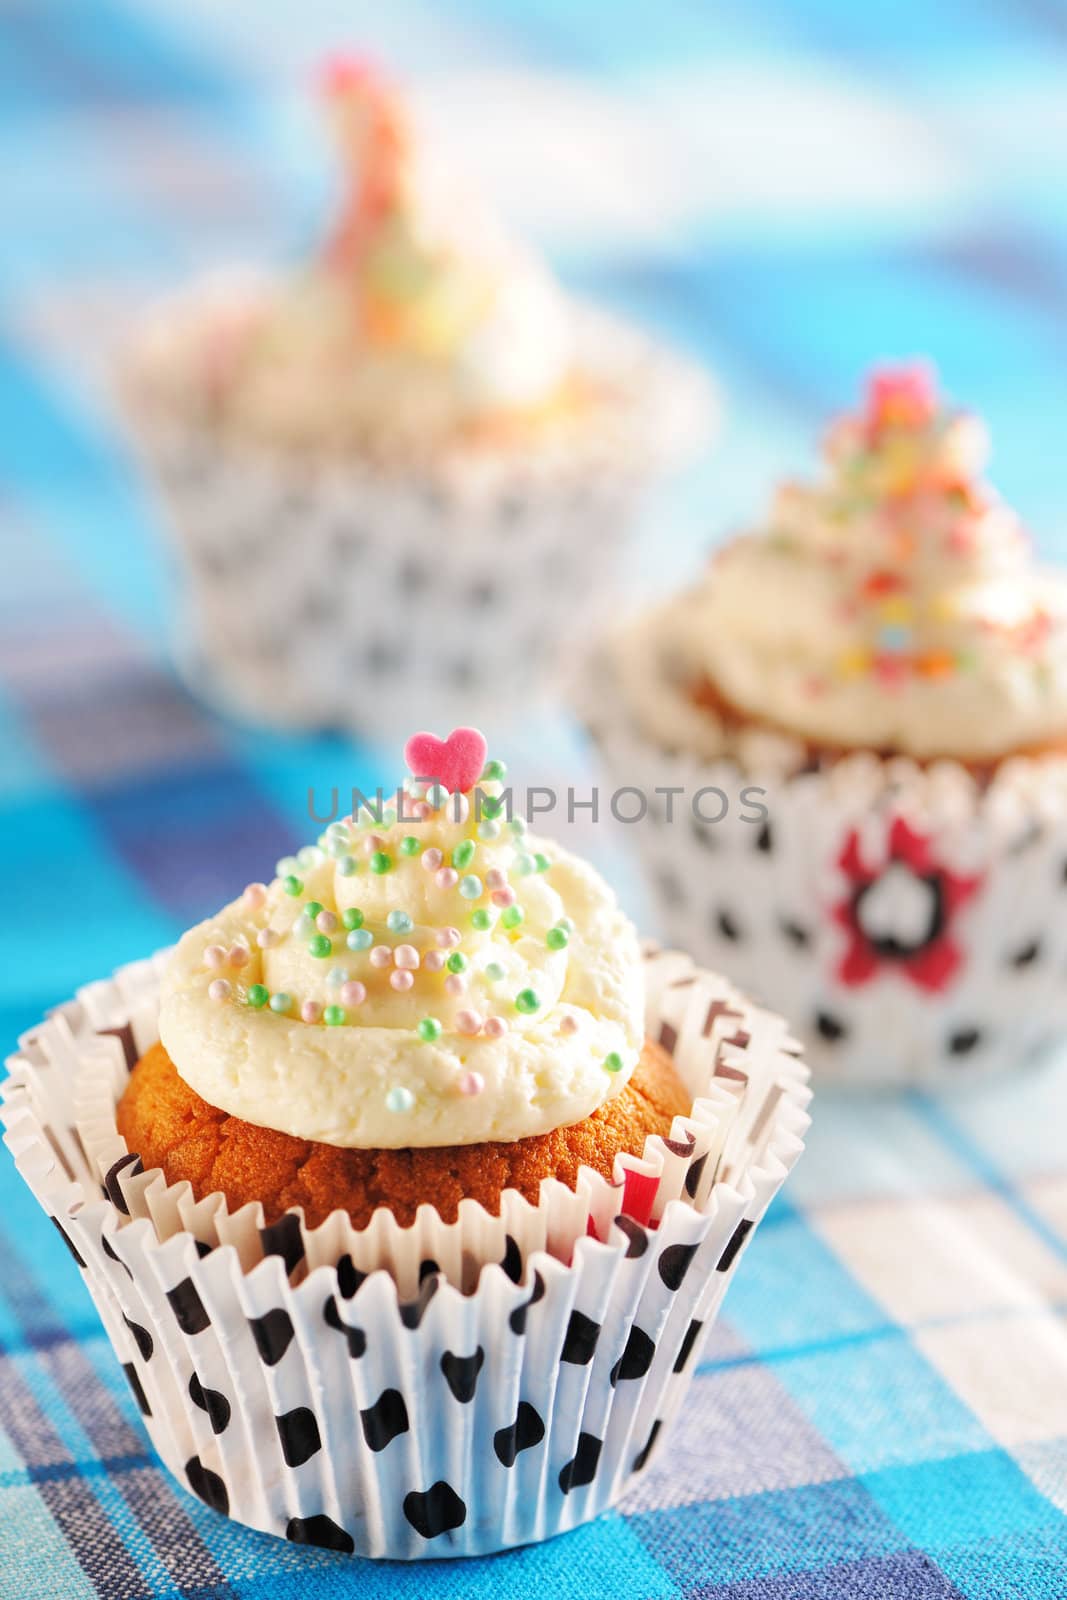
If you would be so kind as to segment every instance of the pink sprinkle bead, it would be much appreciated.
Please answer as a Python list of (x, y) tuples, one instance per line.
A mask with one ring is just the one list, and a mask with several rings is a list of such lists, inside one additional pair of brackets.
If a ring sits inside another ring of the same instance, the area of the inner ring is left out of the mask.
[(431, 972), (438, 972), (442, 970), (445, 964), (445, 957), (442, 950), (429, 950), (422, 959), (422, 964), (424, 969)]
[(260, 930), (257, 936), (257, 944), (260, 948), (265, 949), (271, 948), (276, 945), (281, 937), (277, 930), (267, 927)]
[(482, 1093), (485, 1087), (485, 1081), (481, 1074), (473, 1070), (464, 1073), (457, 1082), (457, 1087), (460, 1093), (467, 1096), (472, 1096)]
[(325, 909), (316, 916), (316, 929), (325, 934), (331, 934), (338, 928), (338, 919), (335, 913)]
[(436, 941), (439, 946), (445, 949), (452, 949), (461, 942), (462, 936), (459, 929), (450, 926), (437, 930)]
[(375, 833), (369, 834), (364, 842), (363, 848), (365, 855), (369, 856), (384, 848), (385, 842), (381, 835)]
[(503, 1018), (496, 1016), (492, 1016), (487, 1019), (484, 1024), (484, 1031), (487, 1036), (491, 1038), (498, 1038), (503, 1036), (507, 1030), (507, 1025)]
[(315, 1023), (321, 1018), (322, 1007), (318, 1002), (311, 1000), (306, 1000), (301, 1006), (300, 1014), (302, 1019), (305, 1023)]
[(409, 970), (396, 969), (390, 975), (390, 983), (393, 989), (401, 992), (405, 992), (411, 989), (414, 983), (414, 974)]
[(244, 944), (236, 943), (229, 950), (228, 957), (231, 967), (240, 968), (247, 964), (250, 958), (250, 953)]
[(441, 867), (443, 859), (441, 850), (435, 847), (431, 847), (423, 852), (421, 859), (422, 867), (428, 871), (435, 872)]
[(500, 908), (510, 907), (516, 901), (516, 891), (509, 886), (493, 891), (491, 898), (494, 905)]
[(399, 969), (410, 971), (418, 970), (420, 963), (419, 953), (415, 947), (409, 944), (402, 944), (395, 947), (393, 954), (394, 965)]
[(204, 950), (204, 961), (208, 967), (216, 970), (224, 966), (228, 960), (226, 948), (218, 944), (211, 944)]
[(466, 1036), (475, 1036), (481, 1031), (483, 1024), (483, 1019), (477, 1011), (472, 1009), (466, 1009), (458, 1012), (455, 1018), (455, 1025), (459, 1033)]
[(444, 986), (447, 993), (452, 996), (458, 996), (466, 992), (466, 981), (460, 974), (450, 974), (446, 980)]
[(244, 904), (250, 909), (260, 909), (266, 901), (267, 895), (267, 886), (259, 882), (249, 883), (245, 889), (243, 895)]
[(412, 810), (414, 819), (423, 822), (427, 821), (432, 814), (432, 809), (424, 799), (420, 799), (413, 805)]
[(560, 1032), (565, 1035), (572, 1035), (578, 1031), (578, 1023), (575, 1017), (570, 1014), (565, 1014), (561, 1020), (560, 1025)]
[(438, 888), (445, 890), (455, 887), (459, 880), (459, 875), (456, 869), (449, 867), (442, 867), (436, 872), (435, 881)]
[(499, 868), (491, 868), (485, 874), (485, 881), (486, 885), (491, 891), (503, 888), (507, 886), (507, 877), (505, 872)]
[(208, 997), (215, 1002), (220, 1002), (229, 999), (231, 994), (231, 984), (225, 979), (220, 978), (212, 981), (208, 988)]
[(392, 951), (388, 946), (378, 945), (371, 949), (369, 958), (372, 965), (377, 968), (384, 968), (392, 965)]
[(357, 1007), (365, 1001), (367, 992), (363, 983), (357, 980), (349, 980), (342, 985), (340, 992), (341, 1003), (347, 1007)]

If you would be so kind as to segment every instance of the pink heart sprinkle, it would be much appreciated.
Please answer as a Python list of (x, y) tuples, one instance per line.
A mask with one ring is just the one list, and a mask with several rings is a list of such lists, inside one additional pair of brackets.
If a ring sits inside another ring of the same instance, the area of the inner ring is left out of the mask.
[(487, 750), (486, 740), (479, 730), (466, 727), (456, 729), (443, 741), (428, 732), (420, 732), (409, 738), (404, 750), (404, 760), (414, 776), (426, 780), (435, 780), (452, 793), (469, 791), (477, 782), (485, 765)]

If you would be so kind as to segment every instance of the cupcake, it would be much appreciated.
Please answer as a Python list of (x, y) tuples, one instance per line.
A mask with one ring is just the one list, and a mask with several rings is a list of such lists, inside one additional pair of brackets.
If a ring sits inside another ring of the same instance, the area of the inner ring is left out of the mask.
[(609, 318), (569, 299), (537, 260), (507, 237), (419, 137), (406, 107), (379, 74), (361, 63), (338, 59), (327, 71), (325, 89), (341, 155), (341, 191), (334, 223), (310, 264), (280, 276), (232, 271), (200, 284), (149, 316), (133, 345), (125, 383), (130, 419), (164, 503), (185, 591), (178, 655), (195, 683), (244, 713), (276, 723), (347, 727), (386, 737), (412, 706), (450, 720), (458, 703), (493, 709), (546, 680), (589, 592), (608, 599), (644, 487), (704, 440), (709, 416), (709, 387), (695, 369)]
[(1062, 911), (1067, 841), (1067, 580), (1037, 567), (1017, 518), (982, 479), (987, 437), (977, 418), (943, 407), (924, 368), (876, 373), (862, 415), (841, 419), (828, 432), (822, 481), (781, 487), (764, 526), (725, 545), (696, 587), (625, 629), (604, 647), (598, 696), (585, 706), (612, 773), (626, 784), (679, 785), (674, 820), (640, 830), (663, 928), (702, 960), (720, 963), (795, 1020), (819, 1072), (855, 1082), (956, 1081), (982, 1068), (1019, 1063), (1063, 1030), (1067, 932)]
[(527, 834), (480, 736), (463, 729), (444, 742), (421, 735), (408, 746), (414, 773), (387, 808), (361, 809), (182, 938), (175, 949), (88, 986), (23, 1039), (2, 1094), (8, 1148), (82, 1270), (160, 1456), (178, 1479), (220, 1512), (295, 1542), (394, 1559), (483, 1553), (544, 1538), (584, 1522), (612, 1503), (659, 1448), (748, 1237), (798, 1154), (807, 1120), (806, 1072), (784, 1025), (682, 955), (640, 945), (603, 880), (581, 860)]

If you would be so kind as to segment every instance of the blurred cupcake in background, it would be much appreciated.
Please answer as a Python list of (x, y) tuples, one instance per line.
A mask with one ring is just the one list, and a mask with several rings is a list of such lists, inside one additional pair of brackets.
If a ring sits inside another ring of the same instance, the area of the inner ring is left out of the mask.
[(541, 263), (506, 236), (416, 134), (406, 106), (373, 68), (344, 58), (331, 64), (324, 82), (342, 159), (341, 203), (326, 242), (308, 266), (288, 274), (224, 273), (156, 309), (136, 339), (126, 376), (130, 415), (168, 513), (185, 582), (181, 656), (194, 681), (238, 711), (285, 724), (339, 725), (386, 734), (411, 706), (449, 721), (457, 702), (489, 713), (519, 688), (527, 696), (547, 674), (590, 592), (607, 599), (642, 492), (654, 476), (684, 459), (706, 436), (711, 410), (708, 382), (683, 361), (565, 295)]
[(822, 1072), (862, 1082), (963, 1078), (978, 1068), (1015, 1065), (1065, 1028), (1062, 976), (1067, 964), (1067, 579), (1038, 568), (1016, 516), (981, 479), (988, 441), (977, 418), (942, 407), (924, 368), (876, 373), (862, 414), (836, 422), (828, 436), (823, 481), (782, 487), (765, 526), (725, 546), (698, 584), (607, 642), (597, 696), (585, 709), (607, 762), (621, 783), (707, 791), (695, 811), (678, 798), (673, 822), (640, 828), (662, 921), (671, 936), (711, 963), (726, 960), (748, 988), (790, 1011)]

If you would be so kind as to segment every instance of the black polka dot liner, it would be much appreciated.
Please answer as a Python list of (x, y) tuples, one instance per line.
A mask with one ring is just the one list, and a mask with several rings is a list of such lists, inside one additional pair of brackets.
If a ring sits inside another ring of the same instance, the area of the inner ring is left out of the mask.
[(496, 1219), (469, 1201), (451, 1226), (427, 1206), (408, 1230), (382, 1212), (360, 1233), (339, 1213), (312, 1231), (295, 1211), (266, 1227), (253, 1206), (231, 1215), (220, 1196), (199, 1203), (125, 1156), (113, 1112), (128, 1066), (154, 1039), (159, 964), (145, 961), (89, 988), (47, 1020), (13, 1063), (3, 1096), (3, 1123), (21, 1173), (61, 1233), (100, 1310), (136, 1410), (160, 1455), (186, 1489), (215, 1511), (299, 1545), (381, 1558), (418, 1559), (478, 1554), (533, 1541), (587, 1521), (612, 1504), (635, 1475), (651, 1469), (699, 1362), (704, 1338), (755, 1227), (801, 1150), (807, 1119), (807, 1075), (785, 1025), (679, 954), (648, 946), (644, 953), (649, 1033), (668, 1049), (695, 1102), (666, 1139), (649, 1138), (642, 1160), (620, 1157), (613, 1185), (586, 1171), (574, 1191), (546, 1182), (536, 1209), (507, 1191)]

